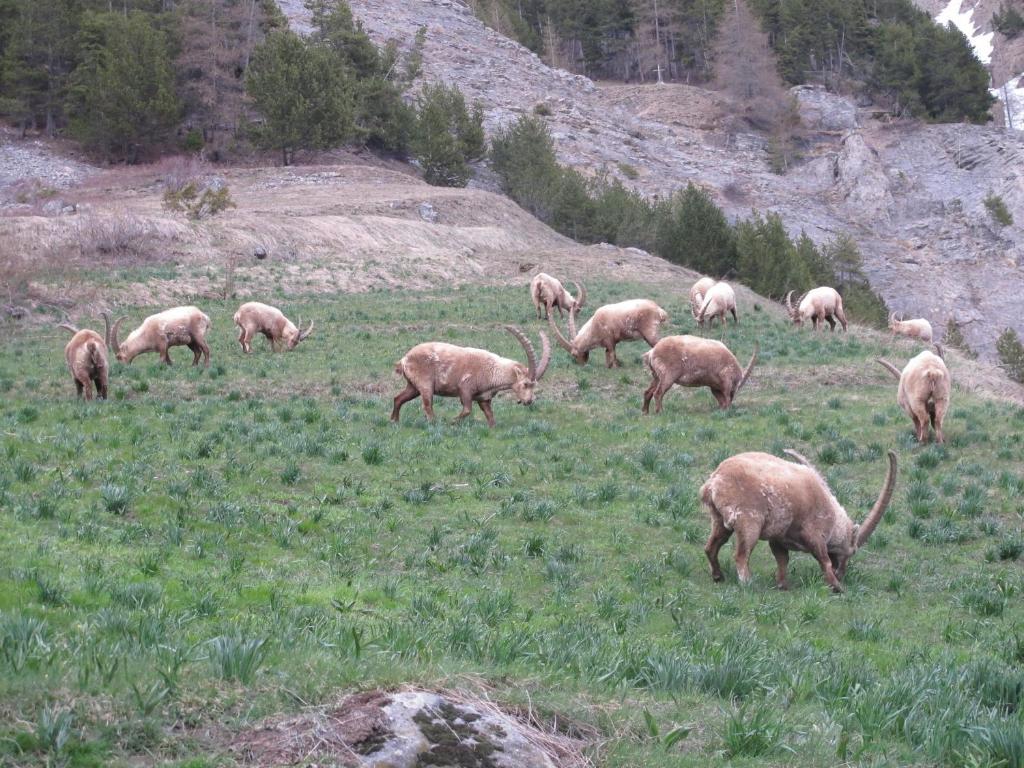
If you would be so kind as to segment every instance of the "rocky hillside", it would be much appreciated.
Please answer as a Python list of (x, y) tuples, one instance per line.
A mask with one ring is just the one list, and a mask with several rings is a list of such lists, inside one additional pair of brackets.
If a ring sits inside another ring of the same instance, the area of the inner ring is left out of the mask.
[[(663, 196), (690, 181), (711, 190), (730, 217), (747, 216), (751, 209), (778, 211), (795, 234), (804, 229), (819, 242), (847, 230), (860, 241), (871, 281), (894, 310), (925, 317), (942, 327), (953, 314), (963, 323), (968, 341), (986, 355), (993, 355), (995, 335), (1006, 325), (1024, 331), (1018, 307), (1024, 276), (1024, 135), (987, 126), (898, 124), (881, 121), (842, 99), (808, 87), (794, 88), (810, 138), (809, 148), (799, 165), (780, 177), (769, 170), (765, 137), (728, 131), (720, 121), (720, 94), (685, 86), (600, 86), (583, 77), (547, 67), (534, 53), (482, 25), (461, 0), (350, 0), (352, 8), (373, 38), (410, 43), (419, 27), (427, 28), (424, 77), (454, 83), (485, 106), (489, 131), (544, 103), (552, 113), (547, 119), (562, 161), (588, 172), (615, 175), (649, 195)], [(996, 225), (982, 202), (989, 193), (999, 195), (1016, 215), (1013, 226)], [(296, 27), (305, 28), (309, 23), (302, 0), (284, 0), (280, 5)]]

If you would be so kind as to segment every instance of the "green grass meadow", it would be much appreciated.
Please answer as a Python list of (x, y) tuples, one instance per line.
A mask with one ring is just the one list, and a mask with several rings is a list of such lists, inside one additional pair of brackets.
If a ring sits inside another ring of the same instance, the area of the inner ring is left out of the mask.
[[(724, 338), (744, 366), (757, 339), (761, 358), (731, 411), (720, 412), (708, 390), (672, 389), (660, 416), (641, 417), (644, 343), (620, 345), (621, 369), (607, 370), (599, 349), (582, 368), (557, 347), (533, 407), (518, 406), (508, 394), (495, 399), (496, 428), (488, 429), (480, 411), (456, 426), (457, 400), (436, 399), (437, 423), (426, 423), (418, 398), (405, 406), (399, 426), (388, 423), (392, 398), (405, 385), (392, 368), (409, 346), (432, 339), (480, 347), (523, 360), (522, 349), (500, 324), (516, 322), (536, 341), (540, 327), (524, 287), (308, 298), (278, 302), (289, 316), (316, 319), (315, 335), (291, 353), (272, 355), (262, 338), (243, 356), (230, 318), (238, 303), (202, 302), (212, 320), (210, 369), (192, 369), (187, 348), (172, 349), (173, 368), (160, 366), (154, 353), (112, 367), (109, 402), (79, 403), (63, 360), (64, 331), (5, 329), (0, 360), (0, 765), (236, 765), (229, 740), (268, 716), (334, 702), (353, 690), (407, 684), (485, 689), (493, 699), (597, 730), (592, 756), (598, 766), (1024, 766), (1024, 409), (955, 392), (943, 446), (918, 446), (878, 354), (902, 365), (913, 349), (856, 329), (847, 335), (795, 330), (776, 315), (746, 307)], [(753, 551), (753, 586), (738, 586), (729, 543), (721, 552), (726, 582), (714, 585), (702, 549), (710, 528), (697, 491), (719, 461), (739, 451), (797, 449), (816, 462), (853, 518), (861, 520), (879, 492), (890, 447), (901, 461), (894, 501), (870, 543), (850, 562), (845, 595), (831, 595), (813, 558), (794, 553), (788, 593), (774, 589), (774, 560), (765, 541)], [(685, 287), (589, 284), (590, 306), (641, 295), (657, 299), (673, 318), (663, 334), (693, 332)], [(127, 328), (149, 313), (137, 308)]]

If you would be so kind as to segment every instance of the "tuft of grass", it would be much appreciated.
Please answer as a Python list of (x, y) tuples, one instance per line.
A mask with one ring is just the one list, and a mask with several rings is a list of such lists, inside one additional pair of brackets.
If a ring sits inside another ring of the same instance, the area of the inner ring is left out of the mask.
[(266, 638), (247, 638), (240, 634), (218, 636), (209, 641), (209, 657), (216, 673), (223, 680), (240, 682), (246, 685), (251, 684), (266, 658)]
[(104, 508), (109, 512), (118, 515), (123, 515), (128, 512), (132, 501), (132, 495), (128, 488), (124, 486), (113, 484), (103, 484), (100, 488), (100, 495)]
[(726, 716), (721, 735), (722, 748), (727, 757), (763, 757), (777, 753), (785, 748), (789, 750), (785, 743), (788, 731), (777, 707), (766, 702), (753, 705), (747, 704), (734, 709)]

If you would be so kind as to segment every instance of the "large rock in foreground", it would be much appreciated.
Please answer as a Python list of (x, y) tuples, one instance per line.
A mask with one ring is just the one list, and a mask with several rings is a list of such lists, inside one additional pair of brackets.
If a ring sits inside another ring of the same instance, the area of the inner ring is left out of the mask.
[(335, 765), (368, 768), (424, 768), (428, 766), (450, 766), (462, 768), (566, 768), (584, 764), (579, 748), (583, 743), (560, 735), (543, 732), (484, 701), (471, 701), (429, 691), (412, 690), (395, 692), (370, 691), (350, 696), (333, 708), (269, 721), (236, 737), (230, 748), (244, 763), (262, 766), (283, 766), (299, 764)]

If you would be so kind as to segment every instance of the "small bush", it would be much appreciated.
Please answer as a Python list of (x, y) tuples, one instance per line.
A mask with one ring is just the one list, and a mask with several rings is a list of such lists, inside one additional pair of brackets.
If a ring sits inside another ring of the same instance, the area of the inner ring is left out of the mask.
[(983, 199), (983, 204), (995, 221), (1002, 226), (1009, 226), (1013, 224), (1013, 217), (1001, 196), (991, 192)]
[(553, 115), (553, 111), (549, 105), (543, 102), (538, 102), (532, 110), (535, 115), (542, 117), (547, 117)]
[(132, 214), (123, 211), (110, 216), (87, 214), (77, 216), (74, 231), (79, 253), (84, 257), (98, 256), (119, 257), (142, 256), (148, 251), (156, 238), (156, 233), (152, 224)]
[(1001, 4), (999, 11), (994, 14), (992, 20), (992, 26), (999, 32), (1009, 38), (1013, 38), (1020, 34), (1024, 29), (1024, 15), (1012, 4)]
[(618, 166), (619, 171), (628, 179), (633, 180), (637, 179), (640, 175), (638, 170), (633, 165), (626, 163), (619, 163)]
[(951, 316), (948, 321), (945, 333), (943, 339), (945, 346), (956, 349), (970, 359), (977, 359), (977, 353), (969, 347), (964, 336), (960, 325), (955, 316)]
[(163, 202), (164, 207), (171, 210), (185, 213), (188, 218), (197, 220), (211, 217), (229, 208), (237, 207), (230, 195), (229, 188), (217, 179), (208, 184), (202, 184), (192, 180), (179, 189), (168, 188), (164, 193)]
[(996, 348), (1001, 364), (1008, 377), (1019, 383), (1024, 383), (1024, 347), (1015, 329), (1008, 328), (997, 338)]

